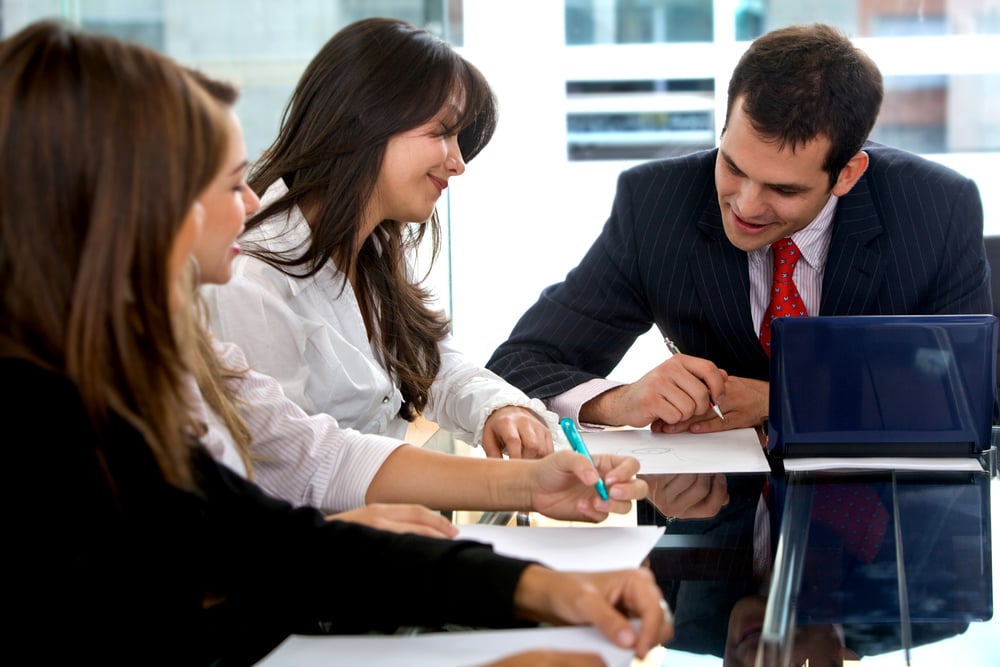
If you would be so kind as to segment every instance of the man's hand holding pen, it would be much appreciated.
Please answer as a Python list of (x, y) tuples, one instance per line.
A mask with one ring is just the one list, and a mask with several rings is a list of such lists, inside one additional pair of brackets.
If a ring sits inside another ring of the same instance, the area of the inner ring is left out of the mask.
[[(719, 426), (716, 430), (735, 427), (730, 421), (728, 398), (726, 391), (728, 374), (707, 360), (682, 354), (675, 354), (634, 382), (613, 388), (593, 398), (581, 407), (579, 422), (618, 426), (625, 425), (641, 428), (655, 423), (664, 425), (685, 424), (685, 428), (701, 420), (714, 420)], [(712, 409), (713, 399), (725, 414), (725, 419), (720, 419)]]
[[(665, 337), (664, 342), (669, 351), (672, 356), (681, 354), (681, 352), (675, 343), (669, 337)], [(710, 401), (710, 407), (715, 415), (724, 420), (724, 416), (721, 410), (717, 404)]]
[(769, 409), (769, 386), (767, 382), (734, 376), (728, 376), (725, 382), (724, 398), (720, 402), (724, 410), (725, 420), (720, 420), (711, 413), (696, 415), (688, 420), (669, 423), (664, 420), (654, 420), (649, 427), (653, 432), (674, 433), (689, 431), (696, 433), (709, 433), (732, 429), (758, 426), (767, 418)]

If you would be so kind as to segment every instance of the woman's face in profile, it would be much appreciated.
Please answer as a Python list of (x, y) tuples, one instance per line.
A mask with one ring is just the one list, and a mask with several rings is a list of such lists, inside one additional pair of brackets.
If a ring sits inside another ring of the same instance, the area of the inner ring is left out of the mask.
[(393, 136), (388, 142), (371, 203), (372, 221), (377, 224), (384, 220), (394, 220), (402, 222), (426, 222), (431, 216), (437, 202), (448, 186), (450, 178), (465, 173), (465, 162), (458, 144), (458, 130), (455, 126), (463, 101), (456, 96), (442, 107), (434, 118), (420, 126)]
[(225, 284), (232, 276), (232, 261), (240, 251), (236, 238), (243, 231), (245, 219), (259, 208), (259, 199), (246, 183), (245, 174), (247, 163), (247, 153), (241, 125), (234, 111), (228, 113), (229, 147), (220, 169), (213, 180), (198, 197), (205, 210), (204, 232), (193, 250), (198, 263), (200, 282), (210, 284)]

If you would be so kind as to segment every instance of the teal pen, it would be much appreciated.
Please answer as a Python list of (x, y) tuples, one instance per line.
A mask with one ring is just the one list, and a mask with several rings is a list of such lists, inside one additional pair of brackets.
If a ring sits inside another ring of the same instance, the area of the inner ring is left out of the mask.
[[(570, 418), (561, 418), (560, 424), (574, 451), (585, 456), (596, 469), (596, 465), (576, 427), (574, 421)], [(602, 500), (609, 501), (609, 496), (603, 480), (599, 477), (595, 485), (596, 490)]]

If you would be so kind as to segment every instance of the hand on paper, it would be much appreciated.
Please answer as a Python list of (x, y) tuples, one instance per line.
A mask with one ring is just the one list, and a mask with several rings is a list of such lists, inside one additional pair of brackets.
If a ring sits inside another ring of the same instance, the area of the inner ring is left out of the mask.
[[(619, 647), (633, 649), (637, 657), (642, 658), (655, 646), (669, 641), (673, 636), (673, 618), (649, 569), (637, 569), (591, 573), (570, 573), (554, 571), (538, 565), (532, 565), (525, 569), (515, 591), (514, 602), (516, 613), (525, 620), (562, 625), (594, 625), (602, 634)], [(629, 618), (639, 619), (638, 633), (631, 625)]]
[(535, 650), (516, 654), (488, 664), (482, 667), (606, 667), (606, 664), (600, 655), (593, 653), (587, 653), (552, 650)]
[[(532, 478), (531, 503), (532, 509), (554, 519), (602, 521), (611, 513), (625, 514), (632, 510), (633, 501), (646, 497), (648, 489), (646, 482), (636, 478), (640, 463), (633, 457), (618, 455), (594, 455), (594, 466), (585, 457), (570, 450), (561, 450), (538, 462)], [(609, 501), (602, 500), (594, 488), (599, 476), (604, 480), (609, 496)]]
[(665, 517), (681, 519), (710, 518), (716, 515), (729, 501), (726, 476), (719, 474), (682, 474), (674, 475), (665, 474), (643, 476), (649, 487), (648, 499)]
[(762, 423), (769, 413), (769, 386), (768, 382), (733, 376), (728, 376), (725, 385), (725, 392), (718, 404), (723, 411), (726, 420), (717, 419), (711, 412), (699, 415), (687, 420), (670, 424), (662, 420), (655, 420), (650, 427), (653, 432), (676, 433), (688, 430), (695, 433), (709, 433), (738, 428), (754, 427)]
[(327, 520), (336, 520), (356, 523), (383, 530), (399, 533), (411, 533), (440, 538), (451, 538), (458, 534), (457, 528), (447, 519), (439, 513), (420, 505), (410, 504), (371, 504), (360, 508), (326, 516)]
[(531, 410), (518, 406), (506, 406), (491, 412), (484, 425), (482, 446), (488, 457), (500, 459), (505, 451), (510, 458), (540, 458), (552, 452), (554, 448), (552, 436), (546, 424)]
[(719, 400), (724, 397), (727, 374), (708, 360), (677, 353), (633, 383), (613, 388), (593, 398), (581, 407), (579, 418), (581, 422), (609, 425), (644, 427), (654, 422), (669, 424), (685, 422), (699, 416), (718, 419), (711, 410), (711, 399)]

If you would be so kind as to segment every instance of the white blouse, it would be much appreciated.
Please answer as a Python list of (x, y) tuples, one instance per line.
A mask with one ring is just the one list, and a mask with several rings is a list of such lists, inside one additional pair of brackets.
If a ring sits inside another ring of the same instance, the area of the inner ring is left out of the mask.
[[(255, 482), (267, 492), (298, 506), (307, 505), (315, 507), (326, 513), (334, 513), (364, 506), (366, 493), (372, 480), (388, 456), (404, 443), (398, 439), (341, 428), (335, 419), (325, 414), (310, 416), (285, 396), (279, 383), (270, 377), (249, 369), (246, 374), (230, 381), (229, 385), (235, 395), (237, 407), (252, 434), (251, 455)], [(191, 380), (195, 418), (207, 427), (207, 432), (199, 439), (214, 458), (246, 477), (247, 471), (236, 444), (224, 423), (202, 399), (195, 383)], [(247, 360), (235, 344), (216, 342), (216, 354), (225, 367), (236, 370), (247, 369)]]
[[(371, 346), (355, 293), (331, 259), (315, 275), (305, 278), (291, 277), (260, 260), (241, 253), (234, 261), (232, 280), (225, 285), (203, 287), (213, 328), (219, 339), (234, 342), (243, 350), (253, 369), (278, 379), (288, 397), (310, 414), (326, 413), (335, 417), (342, 427), (403, 439), (408, 423), (398, 415), (403, 395)], [(531, 399), (493, 373), (466, 360), (449, 337), (440, 343), (441, 368), (430, 390), (425, 417), (461, 438), (481, 445), (484, 422), (495, 409), (510, 405), (529, 407), (545, 420), (554, 436), (558, 437), (557, 417), (537, 399)], [(270, 219), (247, 233), (241, 242), (291, 257), (301, 254), (309, 240), (311, 230), (297, 206), (287, 213)], [(270, 186), (262, 199), (263, 207), (288, 191), (280, 179)]]

